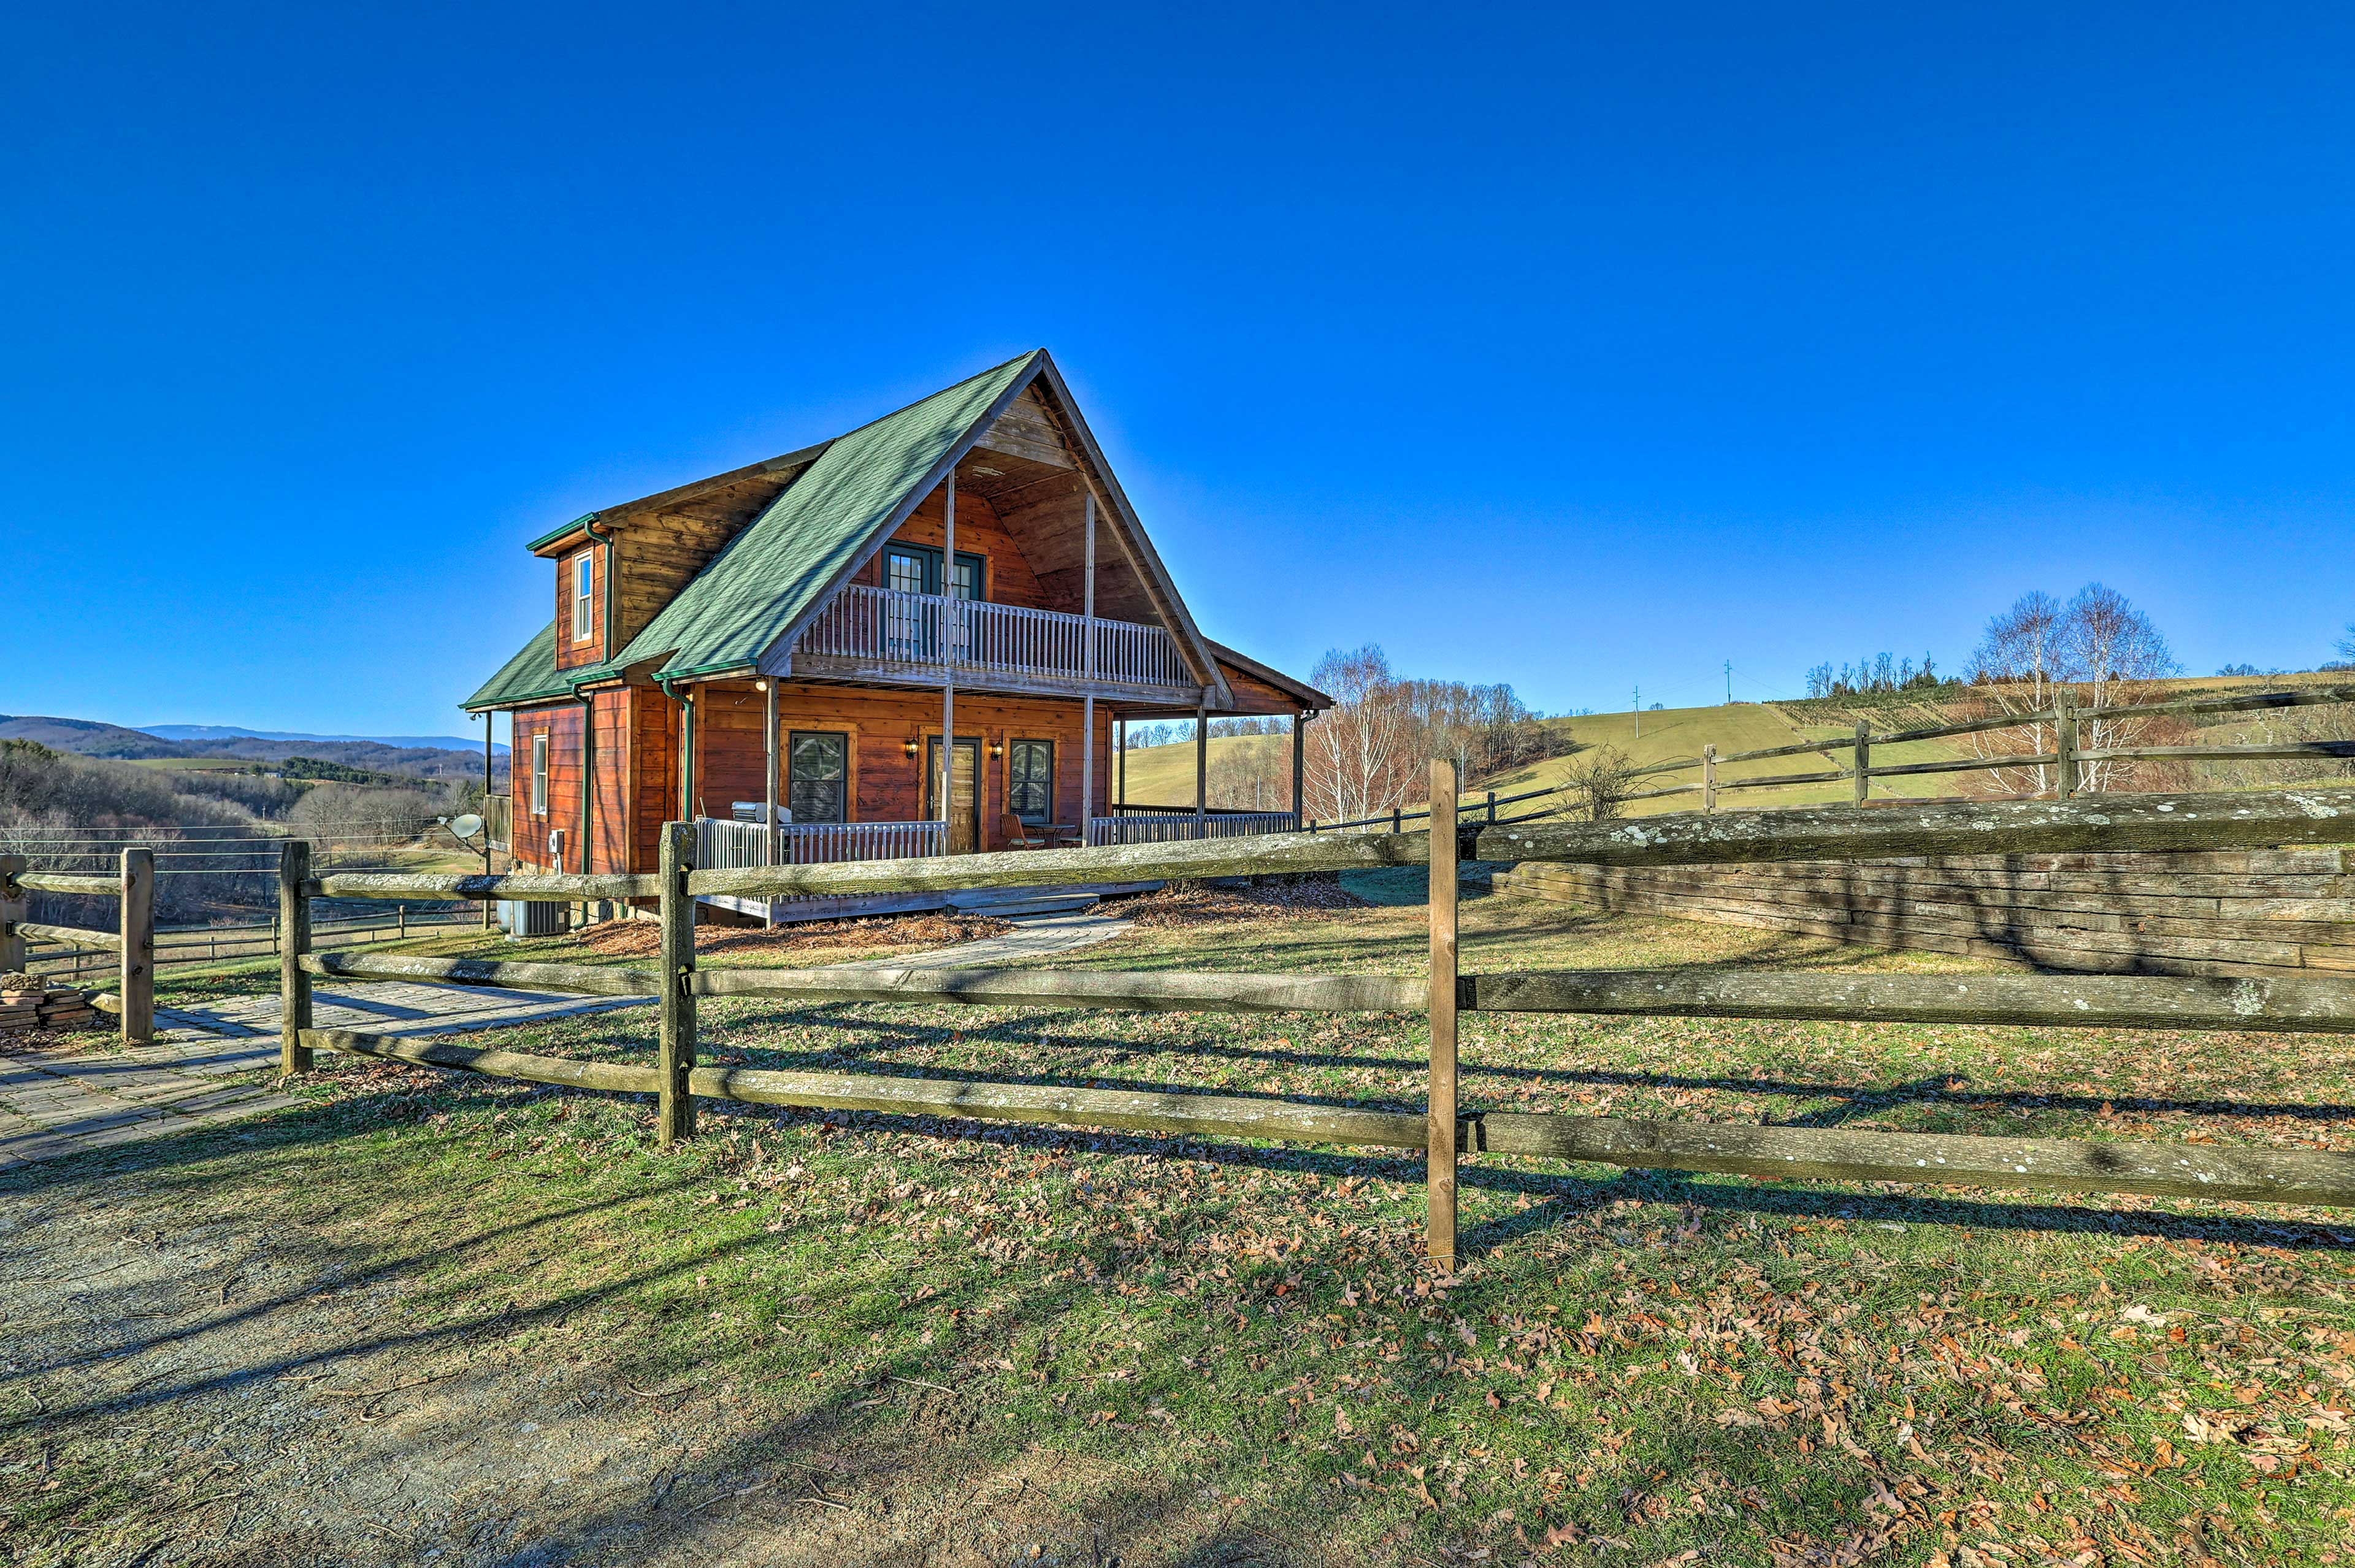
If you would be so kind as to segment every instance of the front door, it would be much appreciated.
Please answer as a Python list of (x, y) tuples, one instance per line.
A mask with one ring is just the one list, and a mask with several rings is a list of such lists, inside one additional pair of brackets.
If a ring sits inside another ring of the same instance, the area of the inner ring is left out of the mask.
[(979, 848), (979, 741), (962, 738), (955, 742), (951, 784), (952, 810), (943, 814), (938, 801), (941, 769), (940, 737), (931, 737), (927, 745), (924, 796), (926, 819), (947, 819), (948, 853), (956, 854), (973, 853)]

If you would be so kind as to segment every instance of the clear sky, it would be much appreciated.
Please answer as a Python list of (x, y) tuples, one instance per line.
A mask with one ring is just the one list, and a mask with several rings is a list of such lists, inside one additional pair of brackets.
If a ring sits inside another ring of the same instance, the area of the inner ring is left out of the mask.
[(574, 514), (822, 439), (1036, 344), (1053, 350), (1206, 631), (1302, 673), (1326, 647), (1379, 641), (1407, 673), (1510, 682), (1546, 709), (1711, 699), (1794, 693), (1807, 666), (1888, 649), (1958, 665), (1986, 617), (2024, 590), (2105, 580), (2149, 609), (2194, 673), (2231, 661), (2310, 667), (2355, 616), (2350, 263), (2355, 13), (2328, 5), (788, 7), (95, 5), (16, 9), (0, 65), (0, 711), (359, 732), (464, 731), (456, 704), (550, 613), (549, 570), (522, 542)]

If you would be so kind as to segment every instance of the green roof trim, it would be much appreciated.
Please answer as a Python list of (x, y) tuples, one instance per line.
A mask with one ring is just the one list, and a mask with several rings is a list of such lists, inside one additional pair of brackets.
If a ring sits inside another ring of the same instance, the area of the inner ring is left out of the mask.
[(591, 511), (529, 542), (526, 547), (527, 550), (535, 552), (568, 534), (581, 530), (585, 526), (597, 520), (602, 515), (597, 511)]
[(613, 664), (625, 667), (662, 658), (654, 678), (670, 678), (755, 665), (777, 640), (837, 585), (867, 545), (906, 516), (940, 479), (949, 456), (1028, 380), (1045, 356), (1036, 349), (836, 439), (631, 641)]
[(556, 665), (557, 625), (554, 620), (542, 628), (474, 695), (460, 705), (468, 712), (520, 705), (538, 700), (571, 697), (574, 684), (613, 673), (607, 666), (598, 665), (559, 671)]

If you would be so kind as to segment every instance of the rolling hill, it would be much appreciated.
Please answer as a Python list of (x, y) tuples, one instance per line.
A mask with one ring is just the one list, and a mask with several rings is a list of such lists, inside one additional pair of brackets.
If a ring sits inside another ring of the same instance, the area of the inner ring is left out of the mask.
[(196, 765), (230, 762), (281, 762), (294, 755), (370, 772), (415, 778), (478, 778), (483, 765), (479, 746), (464, 750), (434, 746), (396, 746), (377, 740), (278, 739), (240, 734), (204, 738), (171, 738), (103, 722), (56, 717), (0, 715), (0, 740), (27, 740), (55, 750), (90, 756), (150, 763), (182, 763)]

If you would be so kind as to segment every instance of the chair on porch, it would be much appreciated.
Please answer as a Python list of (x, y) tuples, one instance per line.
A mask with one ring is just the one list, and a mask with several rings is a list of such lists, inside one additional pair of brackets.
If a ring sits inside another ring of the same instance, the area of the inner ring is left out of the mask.
[(1001, 816), (1000, 834), (1005, 848), (1009, 850), (1048, 848), (1050, 842), (1043, 830), (1031, 828), (1014, 812), (1006, 812)]

